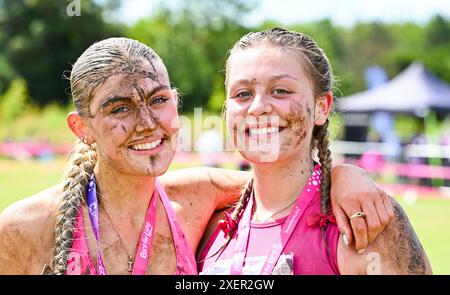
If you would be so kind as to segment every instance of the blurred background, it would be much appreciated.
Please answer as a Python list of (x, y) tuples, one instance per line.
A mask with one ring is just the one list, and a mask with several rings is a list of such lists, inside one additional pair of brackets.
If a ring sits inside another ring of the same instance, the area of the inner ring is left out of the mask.
[[(406, 210), (426, 250), (435, 274), (450, 274), (450, 2), (445, 0), (312, 1), (196, 0), (174, 1), (140, 0), (121, 1), (117, 0), (0, 0), (0, 212), (11, 203), (60, 182), (74, 138), (66, 124), (66, 114), (73, 109), (67, 77), (76, 58), (93, 42), (112, 36), (124, 36), (140, 40), (153, 48), (165, 60), (173, 85), (180, 89), (183, 97), (182, 114), (188, 118), (194, 117), (194, 108), (202, 108), (203, 116), (220, 114), (224, 100), (224, 64), (228, 49), (246, 32), (281, 26), (311, 35), (329, 56), (336, 77), (335, 110), (331, 120), (333, 139), (332, 150), (335, 163), (352, 163), (365, 169), (384, 189), (397, 198)], [(234, 152), (217, 153), (211, 142), (220, 142), (222, 135), (202, 125), (203, 134), (191, 140), (197, 152), (179, 151), (170, 169), (206, 165), (237, 169), (248, 169), (248, 165)]]

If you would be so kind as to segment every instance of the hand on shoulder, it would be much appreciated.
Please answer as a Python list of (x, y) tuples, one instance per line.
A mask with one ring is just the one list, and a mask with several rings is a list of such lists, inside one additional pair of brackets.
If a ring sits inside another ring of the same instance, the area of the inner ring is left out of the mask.
[(417, 275), (432, 274), (432, 269), (426, 254), (405, 212), (398, 202), (393, 198), (389, 197), (391, 203), (394, 209), (394, 217), (385, 229), (363, 253), (358, 255), (354, 249), (346, 248), (343, 244), (341, 237), (338, 249), (338, 263), (342, 274), (403, 274), (401, 275), (413, 274)]

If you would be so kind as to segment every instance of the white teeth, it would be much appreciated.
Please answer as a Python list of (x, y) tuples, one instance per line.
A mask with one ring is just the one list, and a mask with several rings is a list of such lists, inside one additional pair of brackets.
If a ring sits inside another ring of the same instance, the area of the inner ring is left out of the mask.
[(152, 149), (159, 145), (160, 144), (162, 140), (160, 139), (159, 139), (152, 142), (144, 144), (139, 144), (131, 146), (132, 149), (137, 150), (147, 150)]
[(250, 136), (263, 135), (277, 133), (279, 132), (279, 128), (277, 127), (270, 127), (268, 128), (250, 128), (249, 132)]

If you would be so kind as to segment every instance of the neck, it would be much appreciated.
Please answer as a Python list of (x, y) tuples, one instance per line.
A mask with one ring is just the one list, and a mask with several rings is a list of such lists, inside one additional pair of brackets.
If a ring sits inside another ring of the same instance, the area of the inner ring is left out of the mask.
[(109, 165), (99, 162), (98, 162), (94, 169), (99, 195), (99, 202), (103, 202), (103, 207), (107, 210), (109, 215), (122, 217), (125, 219), (131, 219), (134, 217), (141, 219), (145, 214), (148, 207), (148, 204), (155, 188), (155, 178), (148, 176), (139, 176), (121, 173), (115, 170)]
[(306, 184), (313, 170), (313, 163), (309, 152), (299, 153), (298, 157), (288, 159), (284, 161), (279, 161), (271, 163), (256, 163), (252, 164), (254, 173), (254, 191), (256, 210), (259, 216), (268, 216), (278, 211), (287, 206), (289, 206), (280, 212), (288, 211), (288, 208), (293, 208), (289, 204), (293, 205), (298, 197), (300, 192)]

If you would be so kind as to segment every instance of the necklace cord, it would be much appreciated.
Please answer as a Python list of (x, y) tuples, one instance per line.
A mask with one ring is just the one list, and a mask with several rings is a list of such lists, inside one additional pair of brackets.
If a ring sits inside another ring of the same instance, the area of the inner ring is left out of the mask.
[(254, 217), (255, 221), (259, 222), (263, 222), (267, 221), (273, 217), (274, 216), (278, 214), (288, 208), (297, 201), (297, 198), (296, 198), (286, 206), (279, 210), (274, 213), (273, 212), (270, 216), (263, 219), (262, 220), (258, 219), (258, 214), (256, 209), (255, 211), (255, 215)]

